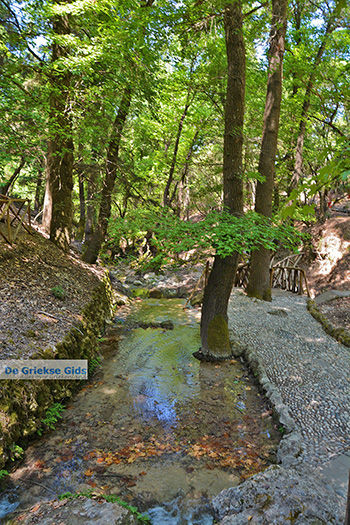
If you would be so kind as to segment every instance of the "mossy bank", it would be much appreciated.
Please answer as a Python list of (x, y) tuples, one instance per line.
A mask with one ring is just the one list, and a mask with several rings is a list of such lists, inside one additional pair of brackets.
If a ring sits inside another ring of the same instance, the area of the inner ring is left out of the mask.
[[(69, 398), (81, 385), (81, 381), (53, 380), (47, 381), (3, 380), (1, 384), (0, 401), (0, 468), (4, 466), (7, 460), (11, 458), (11, 452), (16, 444), (20, 443), (34, 434), (40, 429), (47, 410), (54, 403)], [(70, 329), (63, 339), (54, 346), (39, 351), (32, 355), (31, 359), (92, 359), (97, 355), (98, 349), (97, 339), (105, 323), (111, 312), (112, 296), (109, 279), (106, 275), (91, 293), (89, 302), (84, 308), (80, 317), (80, 322)]]

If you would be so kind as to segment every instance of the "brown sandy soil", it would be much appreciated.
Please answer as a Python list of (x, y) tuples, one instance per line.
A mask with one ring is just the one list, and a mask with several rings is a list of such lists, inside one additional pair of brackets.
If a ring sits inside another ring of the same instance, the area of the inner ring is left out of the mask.
[(314, 225), (311, 230), (313, 249), (316, 258), (307, 269), (308, 281), (311, 290), (315, 296), (330, 289), (343, 290), (350, 290), (350, 217), (344, 216), (334, 216), (329, 219), (323, 224)]
[[(311, 231), (313, 251), (316, 256), (315, 260), (311, 264), (305, 261), (303, 265), (306, 270), (309, 285), (312, 295), (316, 296), (328, 290), (350, 290), (350, 217), (338, 215), (334, 215), (323, 224), (318, 224), (312, 227)], [(350, 298), (340, 298), (323, 304), (318, 307), (325, 316), (335, 327), (342, 327), (350, 330)]]
[(342, 327), (350, 331), (350, 297), (344, 297), (323, 304), (319, 306), (319, 310), (324, 314), (335, 327)]
[[(82, 310), (90, 300), (92, 292), (103, 272), (83, 263), (72, 254), (66, 255), (52, 243), (36, 231), (31, 236), (23, 231), (12, 246), (8, 245), (0, 236), (0, 359), (29, 357), (38, 351), (54, 345), (68, 333), (73, 325), (79, 323)], [(51, 289), (56, 286), (63, 288), (64, 298), (60, 299), (54, 296)]]

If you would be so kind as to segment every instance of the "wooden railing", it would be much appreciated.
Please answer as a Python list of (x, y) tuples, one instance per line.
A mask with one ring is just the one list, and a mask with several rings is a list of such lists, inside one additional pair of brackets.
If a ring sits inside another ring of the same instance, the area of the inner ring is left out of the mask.
[(250, 266), (249, 263), (239, 263), (237, 269), (234, 281), (234, 286), (237, 287), (243, 287), (245, 290), (248, 284)]
[[(302, 295), (305, 290), (309, 298), (310, 297), (310, 293), (305, 271), (301, 268), (295, 265), (299, 262), (303, 254), (297, 254), (286, 257), (270, 268), (270, 284), (271, 288), (278, 288)], [(234, 286), (237, 287), (247, 288), (249, 277), (250, 266), (249, 262), (239, 263), (235, 277)], [(207, 283), (210, 269), (210, 264), (207, 260), (204, 270), (191, 294), (190, 295), (184, 307), (186, 308), (197, 291), (204, 290)], [(285, 266), (281, 265), (285, 262)], [(271, 262), (273, 263), (273, 258)]]
[(305, 290), (309, 298), (310, 294), (307, 280), (305, 272), (302, 268), (298, 267), (288, 266), (275, 266), (270, 269), (270, 284), (271, 288), (278, 288), (302, 295)]
[(30, 199), (19, 199), (0, 194), (0, 222), (5, 223), (5, 228), (0, 227), (0, 236), (10, 245), (16, 240), (18, 233), (21, 227), (31, 234), (32, 233), (31, 226), (30, 203)]
[[(296, 265), (299, 261), (302, 255), (298, 254), (298, 256), (290, 256), (277, 263), (270, 268), (270, 284), (271, 288), (278, 288), (300, 294), (303, 294), (306, 290), (307, 295), (310, 296), (309, 288), (305, 271)], [(246, 289), (248, 284), (250, 267), (249, 263), (240, 263), (238, 266), (235, 278), (234, 285), (236, 287), (242, 287)], [(282, 265), (283, 261), (287, 263), (286, 265)]]

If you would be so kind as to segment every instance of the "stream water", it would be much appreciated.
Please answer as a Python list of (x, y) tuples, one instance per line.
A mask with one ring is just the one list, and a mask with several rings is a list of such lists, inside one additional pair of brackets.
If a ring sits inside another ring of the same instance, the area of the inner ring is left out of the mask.
[[(24, 461), (11, 475), (8, 485), (0, 497), (0, 520), (6, 524), (5, 516), (16, 510), (28, 508), (37, 501), (56, 497), (65, 492), (93, 491), (116, 495), (148, 512), (155, 525), (198, 524), (205, 525), (213, 523), (209, 500), (223, 489), (236, 485), (272, 462), (279, 439), (269, 409), (247, 371), (238, 360), (218, 364), (198, 362), (191, 354), (199, 348), (199, 311), (183, 309), (184, 301), (176, 299), (149, 299), (137, 302), (129, 311), (121, 309), (101, 344), (104, 360), (100, 370), (67, 407), (57, 428), (36, 441), (27, 449)], [(159, 323), (167, 320), (172, 321), (174, 329), (136, 327), (139, 323)]]

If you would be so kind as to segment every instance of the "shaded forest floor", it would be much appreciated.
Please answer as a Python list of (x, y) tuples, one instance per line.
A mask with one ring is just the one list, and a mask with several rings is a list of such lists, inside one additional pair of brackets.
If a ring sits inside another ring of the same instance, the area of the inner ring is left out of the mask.
[(92, 291), (97, 286), (103, 270), (85, 265), (72, 254), (68, 255), (63, 253), (52, 243), (37, 232), (30, 235), (24, 232), (20, 234), (13, 247), (0, 240), (0, 273), (1, 277), (0, 292), (1, 296), (0, 307), (0, 359), (29, 357), (39, 350), (54, 346), (69, 332), (72, 326), (81, 320), (80, 315), (83, 309), (90, 302)]
[(321, 305), (319, 309), (324, 316), (328, 319), (335, 328), (341, 327), (346, 329), (350, 331), (350, 297), (341, 297), (343, 298), (336, 299)]

